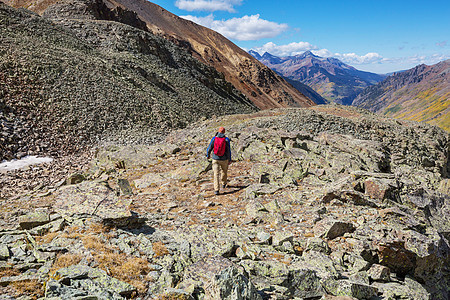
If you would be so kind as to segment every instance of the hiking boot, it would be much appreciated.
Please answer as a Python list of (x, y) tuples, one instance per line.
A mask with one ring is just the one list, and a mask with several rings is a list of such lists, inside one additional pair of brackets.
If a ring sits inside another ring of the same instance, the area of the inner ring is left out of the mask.
[(219, 195), (220, 194), (219, 191), (215, 191), (214, 193), (215, 195)]

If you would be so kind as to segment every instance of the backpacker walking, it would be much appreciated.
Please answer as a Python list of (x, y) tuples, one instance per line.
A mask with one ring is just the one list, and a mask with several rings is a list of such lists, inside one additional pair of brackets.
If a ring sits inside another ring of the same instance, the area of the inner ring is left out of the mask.
[(225, 128), (221, 126), (216, 134), (212, 139), (207, 149), (207, 158), (209, 159), (211, 155), (211, 152), (213, 152), (212, 157), (212, 165), (214, 180), (214, 190), (216, 196), (220, 193), (220, 183), (222, 183), (222, 187), (225, 188), (227, 184), (227, 177), (228, 165), (231, 164), (231, 151), (230, 142), (229, 138), (225, 136)]

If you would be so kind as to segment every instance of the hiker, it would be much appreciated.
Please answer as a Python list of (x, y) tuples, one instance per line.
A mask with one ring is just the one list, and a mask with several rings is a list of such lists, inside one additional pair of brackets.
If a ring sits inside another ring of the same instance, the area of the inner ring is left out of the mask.
[(227, 177), (228, 165), (231, 164), (231, 153), (230, 142), (229, 138), (225, 136), (225, 128), (221, 126), (216, 134), (212, 139), (207, 149), (207, 158), (210, 159), (211, 152), (213, 152), (212, 159), (212, 167), (214, 175), (214, 192), (217, 196), (220, 192), (220, 182), (222, 183), (222, 187), (226, 189), (227, 183)]

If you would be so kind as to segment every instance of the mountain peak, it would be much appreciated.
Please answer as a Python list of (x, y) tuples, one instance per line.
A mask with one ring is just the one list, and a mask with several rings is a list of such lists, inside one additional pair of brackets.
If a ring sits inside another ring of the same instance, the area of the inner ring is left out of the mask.
[(303, 53), (297, 56), (297, 57), (302, 59), (310, 57), (318, 58), (320, 57), (314, 54), (310, 51), (308, 51), (310, 50), (306, 51)]
[(265, 52), (262, 56), (262, 58), (272, 58), (276, 57), (279, 58), (277, 56), (273, 55), (268, 52)]
[(248, 53), (255, 58), (259, 60), (262, 58), (260, 54), (257, 52), (253, 50), (249, 50)]

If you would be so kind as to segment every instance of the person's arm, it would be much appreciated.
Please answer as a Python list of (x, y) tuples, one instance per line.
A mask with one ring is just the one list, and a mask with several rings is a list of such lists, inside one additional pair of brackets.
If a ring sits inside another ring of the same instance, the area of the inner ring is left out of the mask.
[(209, 145), (207, 149), (207, 155), (206, 155), (209, 160), (211, 152), (212, 151), (214, 147), (214, 142), (215, 138), (214, 136), (211, 140)]
[(228, 138), (226, 139), (227, 147), (227, 157), (229, 161), (229, 165), (230, 164), (232, 160), (231, 155), (231, 150), (230, 139)]

